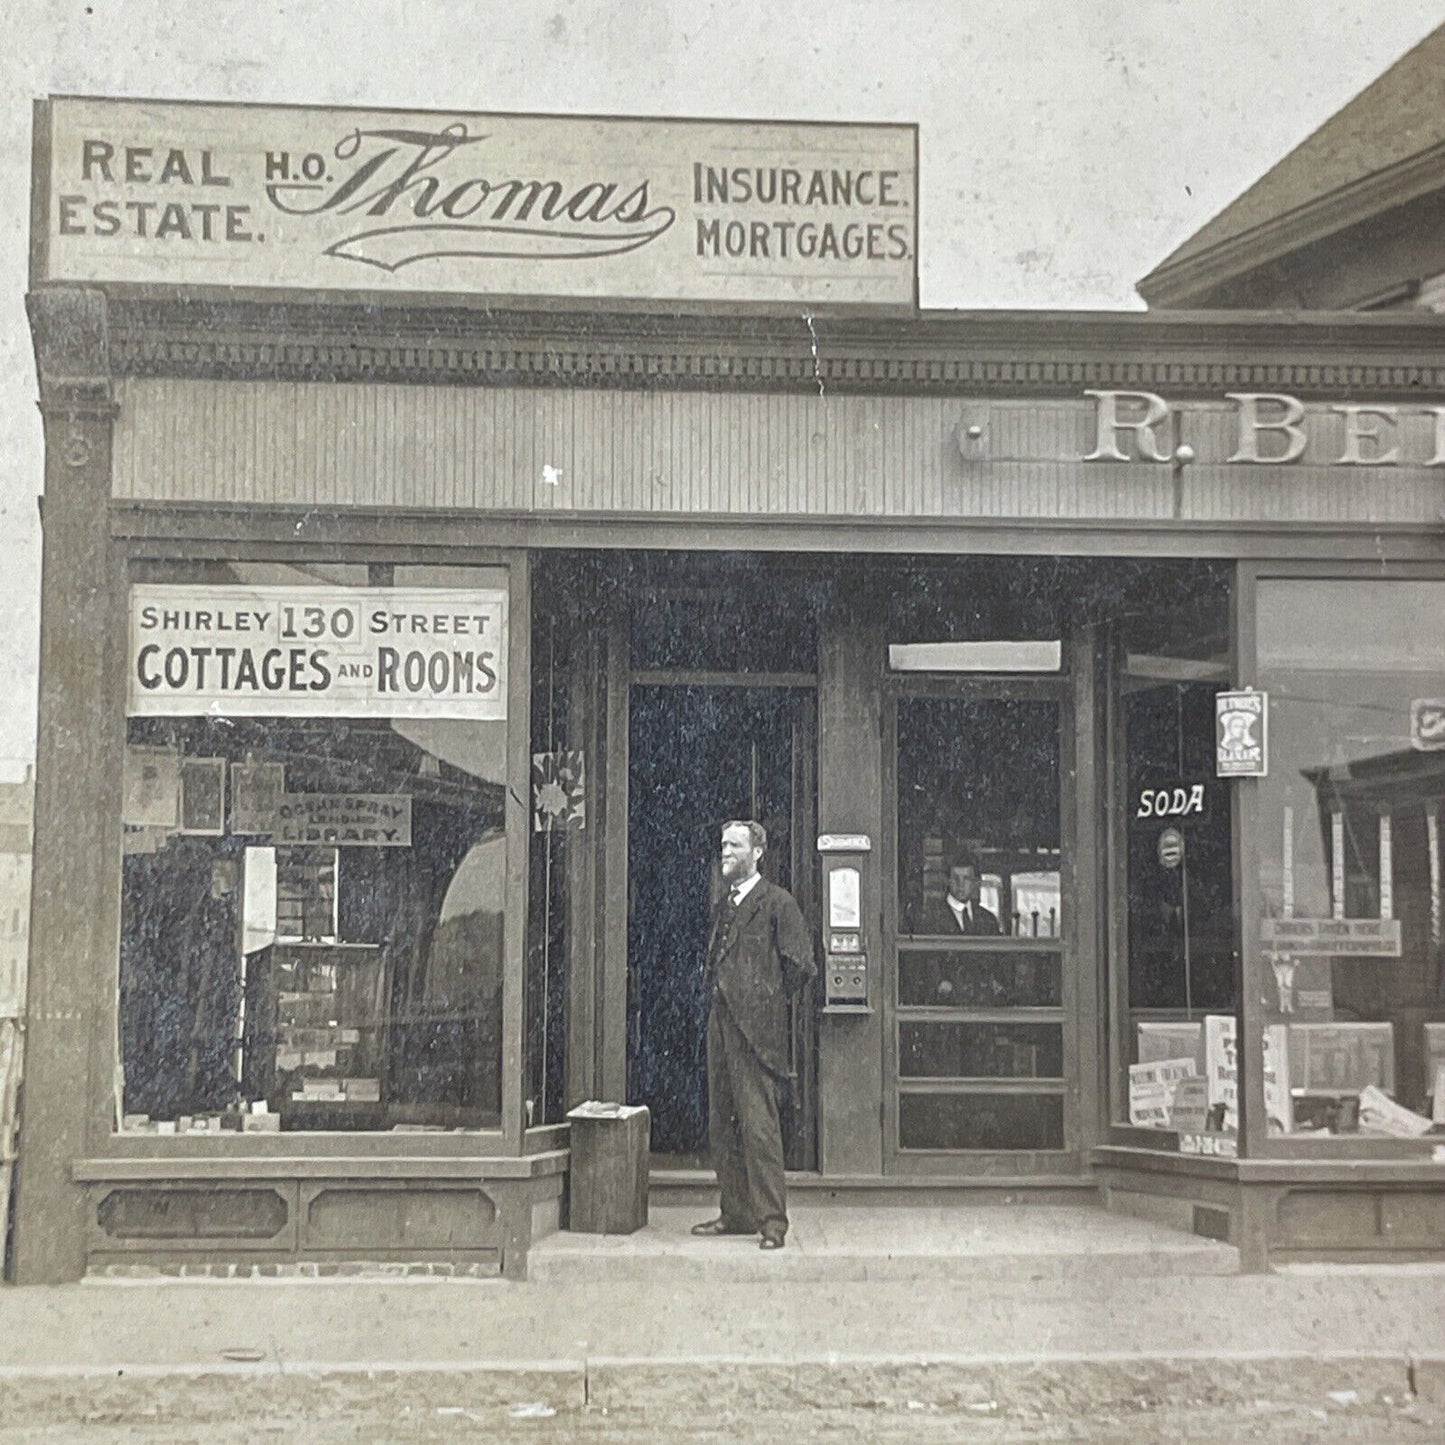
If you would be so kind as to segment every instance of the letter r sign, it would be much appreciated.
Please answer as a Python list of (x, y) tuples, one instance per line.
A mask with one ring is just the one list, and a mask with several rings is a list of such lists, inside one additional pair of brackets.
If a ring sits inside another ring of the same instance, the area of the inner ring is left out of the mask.
[(1133, 460), (1120, 445), (1121, 434), (1133, 433), (1137, 459), (1158, 462), (1170, 461), (1171, 451), (1168, 442), (1160, 437), (1157, 429), (1170, 418), (1170, 407), (1164, 399), (1155, 394), (1142, 391), (1086, 390), (1085, 395), (1096, 399), (1096, 442), (1093, 451), (1083, 457), (1085, 461), (1107, 460), (1125, 462)]

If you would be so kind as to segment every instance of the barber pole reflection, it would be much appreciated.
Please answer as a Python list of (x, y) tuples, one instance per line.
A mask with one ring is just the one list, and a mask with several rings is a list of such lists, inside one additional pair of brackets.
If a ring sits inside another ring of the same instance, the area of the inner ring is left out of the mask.
[(1429, 869), (1429, 878), (1431, 921), (1431, 943), (1438, 947), (1442, 940), (1442, 914), (1441, 865), (1439, 819), (1438, 812), (1432, 807), (1426, 816)]
[(1286, 805), (1283, 810), (1282, 861), (1282, 902), (1281, 913), (1284, 918), (1294, 917), (1295, 897), (1295, 875), (1293, 851), (1293, 834), (1294, 812), (1292, 805)]
[(1345, 842), (1344, 815), (1342, 811), (1333, 811), (1331, 815), (1332, 865), (1332, 916), (1336, 919), (1346, 918), (1345, 895)]
[(1385, 920), (1393, 917), (1392, 817), (1384, 812), (1379, 819), (1380, 917)]

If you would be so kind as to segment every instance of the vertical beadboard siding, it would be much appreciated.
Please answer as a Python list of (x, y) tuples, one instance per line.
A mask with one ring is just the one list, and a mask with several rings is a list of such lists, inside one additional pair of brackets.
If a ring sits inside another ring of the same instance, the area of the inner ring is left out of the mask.
[[(1346, 418), (1328, 410), (1311, 409), (1306, 424), (1309, 441), (1301, 461), (1286, 467), (1212, 465), (1189, 468), (1188, 514), (1208, 519), (1256, 518), (1263, 521), (1380, 522), (1418, 522), (1439, 524), (1445, 511), (1445, 469), (1419, 465), (1434, 453), (1434, 419), (1427, 415), (1402, 414), (1388, 440), (1398, 445), (1401, 457), (1414, 465), (1344, 466), (1332, 464), (1343, 452)], [(1237, 418), (1229, 406), (1192, 407), (1185, 410), (1180, 433), (1203, 457), (1229, 457), (1237, 446)], [(1282, 447), (1283, 438), (1278, 432), (1265, 434), (1261, 449), (1269, 453)]]
[[(1081, 462), (1094, 443), (1092, 405), (1086, 400), (980, 403), (965, 399), (779, 394), (220, 382), (164, 379), (122, 381), (115, 453), (115, 496), (128, 500), (585, 514), (770, 515), (1140, 521), (1174, 517), (1175, 483), (1168, 465)], [(1180, 517), (1196, 522), (1438, 523), (1445, 508), (1445, 470), (1417, 465), (1433, 451), (1433, 421), (1427, 416), (1401, 418), (1396, 439), (1411, 465), (1371, 468), (1330, 466), (1342, 447), (1343, 417), (1312, 411), (1309, 450), (1301, 463), (1287, 467), (1225, 466), (1235, 441), (1233, 410), (1223, 403), (1186, 407), (1180, 433), (1203, 459), (1184, 470)], [(985, 433), (961, 455), (958, 427), (978, 423)], [(558, 469), (557, 485), (543, 481), (544, 466)]]

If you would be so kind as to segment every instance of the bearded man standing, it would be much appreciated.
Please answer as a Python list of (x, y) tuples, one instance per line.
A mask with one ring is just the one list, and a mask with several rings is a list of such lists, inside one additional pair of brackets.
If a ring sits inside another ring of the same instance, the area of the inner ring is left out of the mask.
[(748, 820), (727, 823), (721, 834), (721, 871), (728, 888), (714, 914), (707, 959), (713, 992), (707, 1035), (710, 1145), (720, 1190), (720, 1216), (693, 1227), (692, 1234), (707, 1236), (761, 1233), (761, 1249), (782, 1248), (788, 1227), (780, 1113), (789, 1083), (787, 999), (816, 971), (811, 936), (793, 896), (757, 872), (768, 841), (762, 824)]

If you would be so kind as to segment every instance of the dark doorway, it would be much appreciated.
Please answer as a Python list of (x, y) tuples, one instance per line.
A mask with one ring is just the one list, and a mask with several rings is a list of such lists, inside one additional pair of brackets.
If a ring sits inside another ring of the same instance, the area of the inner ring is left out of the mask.
[[(1137, 1022), (1191, 1021), (1208, 1012), (1233, 1012), (1236, 999), (1231, 814), (1228, 785), (1215, 780), (1215, 696), (1221, 685), (1213, 682), (1160, 682), (1131, 675), (1124, 679), (1127, 759), (1129, 1002)], [(1160, 837), (1167, 827), (1181, 835), (1178, 854), (1168, 865), (1160, 858)]]
[[(802, 688), (639, 684), (631, 689), (629, 765), (629, 1099), (651, 1108), (653, 1151), (680, 1165), (704, 1162), (708, 1145), (705, 1046), (708, 1007), (705, 955), (712, 907), (721, 887), (717, 862), (721, 828), (730, 819), (755, 817), (768, 829), (769, 845), (761, 867), (765, 876), (793, 892), (811, 925), (814, 867), (813, 692)], [(814, 1018), (811, 996), (796, 1001), (792, 1031), (795, 1079), (784, 1121), (785, 1149), (789, 1168), (815, 1168), (813, 1116)]]

